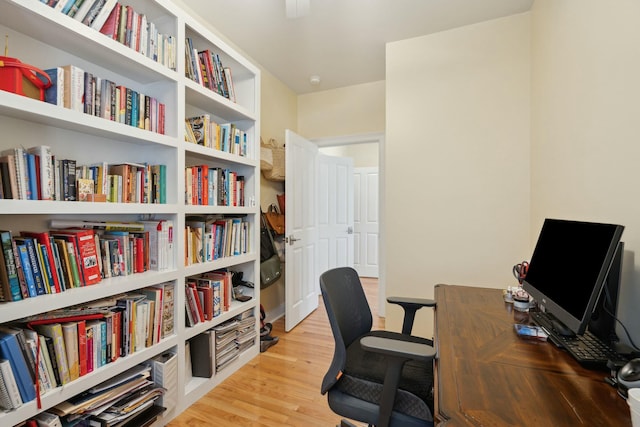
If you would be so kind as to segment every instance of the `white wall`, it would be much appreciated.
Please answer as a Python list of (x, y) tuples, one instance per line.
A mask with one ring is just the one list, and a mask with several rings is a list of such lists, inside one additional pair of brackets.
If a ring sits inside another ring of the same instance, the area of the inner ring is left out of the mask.
[[(640, 276), (635, 263), (635, 253), (640, 250), (640, 204), (639, 200), (640, 170), (638, 166), (640, 157), (640, 3), (634, 0), (617, 0), (613, 3), (594, 0), (536, 0), (532, 12), (532, 172), (531, 235), (536, 236), (545, 217), (554, 217), (619, 223), (627, 226), (622, 237), (626, 243), (619, 311), (620, 319), (629, 325), (640, 325), (640, 312), (637, 307), (640, 296)], [(640, 344), (640, 330), (636, 326), (635, 341)], [(619, 328), (618, 335), (626, 341)]]
[(335, 89), (305, 94), (298, 97), (298, 133), (308, 139), (385, 132), (385, 81), (379, 81)]
[[(385, 170), (383, 188), (382, 280), (386, 280), (387, 294), (431, 297), (436, 283), (461, 284), (503, 288), (514, 283), (511, 266), (529, 256), (530, 60), (530, 15), (526, 13), (408, 40), (387, 44)], [(424, 311), (416, 322), (419, 334), (431, 337), (433, 313)], [(401, 324), (401, 309), (387, 306), (387, 327), (398, 330)]]

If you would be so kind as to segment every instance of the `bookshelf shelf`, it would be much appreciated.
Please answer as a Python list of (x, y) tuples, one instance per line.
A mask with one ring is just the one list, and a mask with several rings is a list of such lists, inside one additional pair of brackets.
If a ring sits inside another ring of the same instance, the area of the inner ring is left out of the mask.
[[(127, 162), (166, 165), (166, 204), (84, 202), (53, 200), (24, 200), (0, 198), (0, 230), (10, 230), (15, 237), (21, 231), (49, 231), (51, 220), (135, 222), (145, 220), (170, 220), (173, 224), (173, 268), (102, 279), (100, 283), (0, 304), (0, 324), (11, 324), (24, 318), (126, 294), (136, 293), (147, 287), (167, 284), (174, 293), (172, 318), (175, 331), (155, 344), (120, 358), (42, 396), (42, 407), (38, 410), (35, 399), (10, 412), (0, 412), (0, 425), (16, 425), (122, 372), (168, 351), (177, 354), (177, 400), (174, 408), (166, 412), (154, 426), (165, 424), (259, 353), (259, 337), (230, 364), (211, 378), (187, 381), (185, 344), (190, 339), (249, 310), (255, 317), (255, 331), (259, 329), (260, 286), (251, 291), (252, 299), (245, 302), (233, 301), (228, 311), (193, 327), (186, 327), (184, 284), (187, 278), (222, 269), (242, 272), (245, 280), (259, 285), (259, 198), (260, 70), (202, 24), (169, 0), (132, 0), (126, 3), (156, 25), (157, 31), (175, 38), (175, 69), (156, 61), (36, 0), (0, 0), (0, 31), (9, 38), (9, 56), (43, 69), (71, 64), (104, 79), (154, 98), (165, 106), (164, 134), (76, 111), (0, 90), (0, 128), (4, 130), (0, 151), (46, 145), (58, 159), (74, 159), (80, 167), (98, 163), (115, 164)], [(185, 267), (185, 223), (191, 215), (224, 217), (237, 216), (249, 223), (249, 253)], [(185, 167), (204, 164), (227, 169), (244, 176), (245, 206), (191, 206), (185, 204)], [(207, 113), (219, 124), (231, 123), (247, 135), (248, 148), (246, 157), (184, 142), (184, 118)], [(185, 40), (191, 38), (196, 49), (216, 51), (224, 65), (232, 70), (235, 99), (229, 99), (185, 77)]]

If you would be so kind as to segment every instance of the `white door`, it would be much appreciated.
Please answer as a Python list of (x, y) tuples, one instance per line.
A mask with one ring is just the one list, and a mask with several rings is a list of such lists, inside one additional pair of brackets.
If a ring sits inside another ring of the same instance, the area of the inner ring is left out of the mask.
[(354, 238), (355, 254), (354, 267), (360, 276), (367, 277), (378, 277), (379, 241), (379, 185), (378, 167), (354, 168), (354, 191), (355, 195), (354, 222)]
[(337, 157), (319, 153), (318, 162), (318, 248), (317, 267), (319, 274), (332, 268), (346, 266), (354, 267), (354, 197), (353, 174), (353, 159), (346, 157)]
[(285, 210), (286, 214), (285, 219), (286, 234), (285, 243), (285, 330), (289, 331), (318, 307), (317, 283), (320, 278), (316, 268), (318, 234), (317, 227), (317, 165), (318, 149), (316, 145), (287, 129), (285, 133), (286, 178), (285, 185), (286, 202)]

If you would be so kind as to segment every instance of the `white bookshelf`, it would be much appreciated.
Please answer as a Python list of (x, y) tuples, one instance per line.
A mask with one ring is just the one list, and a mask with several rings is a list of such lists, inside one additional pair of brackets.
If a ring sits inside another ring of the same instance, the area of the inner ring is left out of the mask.
[[(153, 346), (119, 359), (43, 396), (41, 409), (32, 401), (13, 411), (0, 413), (0, 425), (15, 425), (121, 372), (167, 351), (175, 351), (178, 357), (178, 397), (175, 409), (164, 415), (160, 424), (165, 424), (259, 353), (259, 334), (252, 346), (224, 370), (209, 379), (193, 378), (186, 372), (185, 341), (249, 309), (253, 310), (259, 329), (259, 190), (260, 80), (259, 69), (195, 19), (168, 0), (132, 0), (124, 3), (145, 14), (162, 32), (176, 37), (176, 70), (171, 69), (148, 58), (36, 0), (0, 0), (0, 34), (9, 36), (9, 55), (42, 69), (71, 64), (156, 98), (166, 106), (164, 135), (99, 118), (0, 90), (0, 150), (23, 146), (50, 145), (55, 156), (76, 159), (79, 165), (100, 162), (146, 162), (167, 165), (167, 204), (101, 203), (24, 200), (0, 200), (0, 229), (38, 231), (48, 230), (50, 219), (66, 219), (108, 221), (135, 221), (141, 219), (170, 219), (174, 221), (175, 262), (176, 268), (168, 271), (153, 271), (103, 280), (100, 284), (8, 303), (0, 303), (0, 323), (15, 321), (27, 316), (83, 303), (169, 281), (175, 285), (174, 334)], [(251, 224), (250, 253), (195, 265), (183, 266), (185, 216), (209, 214), (241, 215)], [(242, 303), (234, 301), (230, 310), (212, 320), (189, 328), (185, 326), (184, 278), (220, 268), (230, 268), (244, 273), (244, 279), (256, 284), (252, 300)], [(189, 206), (184, 203), (184, 166), (204, 163), (210, 166), (227, 167), (245, 176), (245, 207)], [(208, 113), (219, 123), (231, 122), (248, 134), (249, 154), (244, 158), (184, 142), (184, 117)], [(220, 54), (223, 64), (232, 69), (236, 96), (235, 103), (201, 86), (185, 77), (184, 37), (190, 37), (198, 50), (209, 49)]]

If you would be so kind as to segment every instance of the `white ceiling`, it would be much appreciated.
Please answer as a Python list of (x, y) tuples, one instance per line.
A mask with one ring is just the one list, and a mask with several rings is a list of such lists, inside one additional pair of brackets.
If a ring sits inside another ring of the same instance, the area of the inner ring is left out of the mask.
[[(527, 11), (535, 0), (311, 0), (309, 16), (288, 20), (285, 15), (285, 0), (183, 0), (184, 3), (277, 78), (298, 94), (347, 86), (385, 79), (385, 43), (406, 39)], [(313, 75), (318, 75), (321, 80), (320, 85), (312, 86), (309, 79)]]

